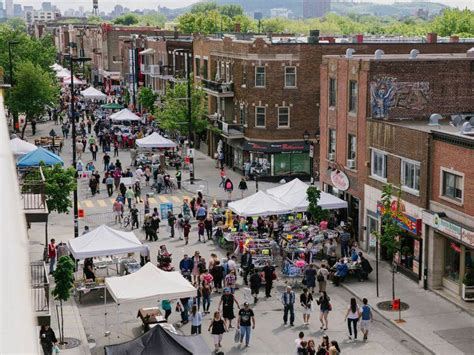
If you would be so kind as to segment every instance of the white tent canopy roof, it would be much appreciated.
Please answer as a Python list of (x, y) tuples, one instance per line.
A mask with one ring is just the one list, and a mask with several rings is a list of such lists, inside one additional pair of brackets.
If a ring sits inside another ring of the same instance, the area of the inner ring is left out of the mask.
[(69, 70), (62, 68), (64, 69), (59, 70), (56, 74), (56, 77), (61, 78), (66, 78), (71, 76), (71, 74)]
[(49, 67), (51, 68), (55, 71), (58, 72), (62, 70), (64, 70), (64, 68), (60, 65), (58, 63), (55, 63)]
[(14, 138), (10, 140), (10, 148), (14, 156), (15, 155), (24, 155), (28, 153), (37, 149), (38, 149), (38, 147), (19, 138)]
[(132, 274), (120, 277), (111, 277), (105, 279), (106, 287), (118, 305), (125, 302), (146, 300), (155, 301), (159, 299), (163, 300), (168, 299), (175, 299), (189, 297), (195, 297), (197, 290), (178, 272), (168, 272), (161, 270), (151, 263), (147, 263), (139, 270)]
[(110, 114), (110, 119), (114, 121), (139, 121), (142, 119), (141, 118), (128, 109), (126, 109), (126, 108), (122, 110), (111, 115)]
[[(85, 82), (81, 80), (75, 76), (74, 75), (73, 80), (74, 85), (81, 85), (85, 84)], [(64, 78), (63, 83), (64, 84), (71, 84), (71, 76)]]
[(90, 232), (79, 237), (68, 241), (69, 248), (75, 259), (82, 259), (92, 257), (114, 255), (136, 252), (140, 252), (146, 248), (138, 239), (133, 232), (127, 232), (115, 230), (105, 225), (102, 225)]
[(274, 197), (269, 195), (262, 191), (259, 192), (240, 200), (229, 203), (228, 206), (233, 212), (240, 216), (246, 217), (249, 216), (258, 216), (275, 215), (291, 213), (292, 209), (287, 205)]
[[(293, 211), (298, 212), (306, 211), (309, 204), (306, 192), (309, 186), (302, 181), (296, 178), (289, 182), (280, 186), (267, 190), (267, 193), (287, 204)], [(321, 191), (320, 200), (319, 198), (318, 205), (323, 209), (332, 209), (347, 208), (347, 202), (338, 198), (338, 197), (332, 195)]]
[(105, 100), (107, 99), (107, 95), (98, 90), (93, 87), (90, 87), (86, 89), (82, 91), (81, 90), (81, 94), (85, 99), (96, 100)]
[(172, 141), (162, 136), (156, 132), (153, 132), (153, 133), (143, 138), (136, 141), (137, 146), (141, 148), (174, 148), (178, 145)]

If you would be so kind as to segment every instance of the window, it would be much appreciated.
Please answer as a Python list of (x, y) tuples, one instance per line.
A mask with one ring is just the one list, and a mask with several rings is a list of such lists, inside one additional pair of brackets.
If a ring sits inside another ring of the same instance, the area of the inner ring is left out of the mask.
[(264, 107), (256, 107), (255, 114), (255, 126), (258, 127), (265, 127), (266, 115), (266, 108)]
[(265, 67), (263, 66), (259, 66), (255, 68), (255, 87), (265, 87)]
[(336, 130), (332, 129), (329, 129), (329, 135), (328, 150), (328, 154), (335, 154), (336, 152)]
[(462, 201), (463, 195), (463, 177), (459, 175), (446, 171), (442, 171), (442, 195), (449, 198), (458, 200)]
[(246, 108), (245, 105), (240, 105), (240, 123), (241, 125), (246, 126), (247, 122), (246, 116), (247, 116)]
[(444, 267), (444, 277), (456, 282), (459, 282), (459, 274), (461, 259), (461, 245), (448, 239), (445, 239), (445, 249), (444, 256), (445, 254)]
[(351, 80), (349, 83), (349, 112), (357, 112), (357, 94), (358, 94), (357, 90), (358, 90), (356, 81)]
[(242, 66), (242, 85), (244, 88), (247, 84), (247, 66), (245, 62)]
[(413, 190), (418, 192), (419, 190), (420, 168), (420, 164), (416, 162), (402, 160), (401, 165), (401, 180), (403, 188), (406, 189)]
[(278, 110), (278, 127), (290, 127), (290, 121), (289, 123), (290, 116), (290, 111), (289, 107), (279, 107)]
[(285, 67), (285, 87), (296, 87), (296, 67)]
[(353, 160), (357, 159), (356, 158), (356, 151), (357, 147), (356, 136), (354, 135), (348, 135), (348, 153), (347, 155), (348, 159)]
[(203, 78), (207, 80), (208, 78), (208, 60), (206, 59), (203, 60), (203, 65), (202, 72)]
[(201, 73), (200, 58), (195, 58), (195, 65), (196, 75), (194, 76), (199, 77)]
[(387, 176), (387, 155), (384, 153), (376, 150), (372, 150), (371, 169), (371, 175), (374, 177), (386, 180)]
[(329, 81), (329, 107), (335, 107), (336, 105), (336, 79), (334, 78), (330, 78)]

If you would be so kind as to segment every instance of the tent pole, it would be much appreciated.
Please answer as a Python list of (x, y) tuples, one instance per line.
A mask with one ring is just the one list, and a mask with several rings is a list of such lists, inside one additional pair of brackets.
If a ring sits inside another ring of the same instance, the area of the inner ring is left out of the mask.
[(107, 304), (106, 306), (107, 300), (107, 289), (105, 286), (104, 291), (104, 311), (105, 325), (105, 329), (104, 334), (107, 338), (110, 334), (110, 331), (108, 330), (107, 315)]

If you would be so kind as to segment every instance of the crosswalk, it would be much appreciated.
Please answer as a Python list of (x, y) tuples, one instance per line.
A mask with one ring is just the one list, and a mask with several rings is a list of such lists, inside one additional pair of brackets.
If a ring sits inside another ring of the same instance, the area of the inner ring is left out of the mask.
[[(112, 207), (114, 202), (115, 202), (115, 198), (100, 198), (98, 199), (87, 199), (79, 201), (78, 206), (82, 209), (88, 209), (101, 208)], [(175, 195), (156, 195), (149, 198), (150, 206), (157, 205), (164, 203), (172, 203), (176, 205), (181, 205), (184, 199), (191, 200), (190, 196), (182, 195), (177, 196)]]

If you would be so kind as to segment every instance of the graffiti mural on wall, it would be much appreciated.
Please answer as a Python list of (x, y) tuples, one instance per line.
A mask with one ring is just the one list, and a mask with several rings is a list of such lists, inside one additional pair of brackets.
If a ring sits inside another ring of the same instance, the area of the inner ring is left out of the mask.
[(425, 109), (430, 99), (430, 87), (429, 82), (398, 82), (396, 78), (385, 76), (377, 79), (370, 84), (371, 100), (371, 109), (373, 118), (383, 118), (388, 117), (389, 112), (393, 109), (397, 108), (418, 111)]

